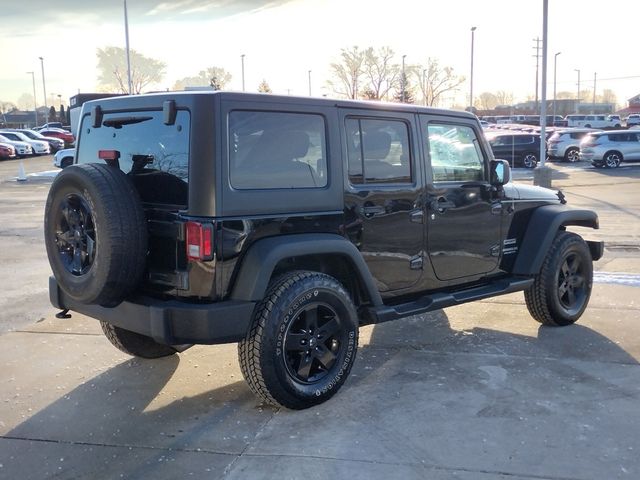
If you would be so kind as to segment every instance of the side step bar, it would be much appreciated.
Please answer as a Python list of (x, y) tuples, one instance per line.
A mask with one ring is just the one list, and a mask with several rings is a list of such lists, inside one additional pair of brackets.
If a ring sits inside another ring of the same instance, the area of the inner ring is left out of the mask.
[(449, 293), (442, 292), (424, 296), (412, 302), (391, 306), (384, 305), (367, 309), (368, 323), (380, 323), (444, 308), (482, 299), (511, 293), (527, 289), (534, 282), (534, 278), (526, 277), (519, 277), (497, 280), (490, 284)]

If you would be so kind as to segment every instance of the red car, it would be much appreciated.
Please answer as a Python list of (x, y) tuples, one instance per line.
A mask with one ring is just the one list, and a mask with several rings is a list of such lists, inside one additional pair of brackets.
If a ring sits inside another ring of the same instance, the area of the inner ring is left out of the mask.
[(63, 129), (57, 128), (46, 128), (38, 131), (40, 134), (47, 137), (53, 137), (58, 138), (64, 140), (66, 149), (67, 148), (74, 145), (75, 139), (73, 135), (69, 132)]
[(0, 159), (11, 159), (16, 158), (16, 153), (14, 147), (8, 144), (4, 143), (0, 143)]

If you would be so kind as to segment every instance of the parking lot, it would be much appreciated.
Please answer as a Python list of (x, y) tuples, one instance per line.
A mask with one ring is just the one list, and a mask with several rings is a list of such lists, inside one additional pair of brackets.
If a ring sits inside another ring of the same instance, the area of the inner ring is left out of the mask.
[[(28, 180), (18, 183), (19, 160), (0, 162), (0, 274), (5, 280), (0, 299), (0, 478), (132, 478), (319, 479), (330, 478), (469, 479), (640, 479), (640, 365), (640, 289), (640, 164), (605, 170), (578, 164), (554, 164), (553, 186), (563, 190), (570, 205), (592, 208), (599, 213), (601, 229), (584, 235), (607, 242), (605, 255), (596, 265), (594, 290), (589, 308), (578, 324), (563, 328), (541, 327), (528, 315), (521, 292), (362, 329), (358, 358), (350, 378), (337, 396), (322, 405), (303, 411), (289, 411), (260, 405), (244, 383), (237, 363), (235, 345), (195, 346), (182, 354), (159, 360), (131, 359), (111, 346), (94, 320), (75, 314), (69, 319), (58, 319), (48, 302), (47, 281), (50, 272), (42, 239), (43, 205), (54, 174), (50, 156), (23, 160)], [(532, 183), (533, 171), (515, 170), (515, 180)]]

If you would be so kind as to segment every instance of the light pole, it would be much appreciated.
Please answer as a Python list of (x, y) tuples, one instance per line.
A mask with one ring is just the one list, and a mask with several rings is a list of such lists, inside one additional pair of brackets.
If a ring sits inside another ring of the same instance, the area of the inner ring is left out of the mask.
[(405, 94), (406, 82), (405, 65), (405, 61), (406, 55), (402, 55), (402, 65), (401, 92), (401, 102), (405, 104)]
[(124, 0), (124, 9), (125, 31), (126, 49), (127, 67), (128, 89), (129, 96), (133, 94), (132, 86), (131, 67), (130, 58), (129, 35), (128, 23), (128, 19), (127, 6), (126, 0)]
[(473, 26), (475, 27), (471, 27), (471, 57), (470, 80), (470, 112), (473, 113), (473, 86), (474, 64), (474, 45), (475, 31), (477, 27)]
[(242, 90), (244, 93), (245, 89), (245, 69), (244, 62), (245, 54), (241, 54), (241, 68), (242, 86)]
[(554, 56), (554, 81), (553, 102), (553, 122), (555, 122), (556, 110), (556, 86), (557, 80), (556, 82), (557, 57), (562, 53), (560, 52), (556, 52)]
[(592, 113), (596, 114), (595, 110), (596, 98), (596, 81), (597, 73), (594, 72), (594, 81), (593, 92), (592, 109)]
[(311, 70), (308, 70), (308, 78), (309, 92), (309, 96), (312, 96), (311, 78)]
[[(44, 104), (46, 110), (47, 108), (47, 103), (46, 88), (45, 77), (44, 68), (43, 57), (39, 57), (41, 64), (42, 79), (43, 85), (43, 92)], [(45, 118), (46, 120), (46, 115)]]
[(427, 69), (423, 69), (422, 74), (423, 96), (424, 94), (424, 106), (427, 106), (427, 94), (426, 75)]
[(33, 86), (34, 104), (35, 124), (34, 126), (38, 126), (37, 104), (36, 96), (35, 77), (35, 73), (32, 71), (28, 72), (25, 73), (30, 74), (31, 73)]
[(579, 113), (580, 92), (580, 70), (578, 69), (574, 69), (575, 73), (576, 71), (578, 75), (577, 92), (576, 109), (576, 113)]

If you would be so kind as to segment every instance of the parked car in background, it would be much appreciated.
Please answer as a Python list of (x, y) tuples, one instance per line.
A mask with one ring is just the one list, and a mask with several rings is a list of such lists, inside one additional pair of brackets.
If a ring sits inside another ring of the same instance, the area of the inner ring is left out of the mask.
[(44, 136), (38, 132), (33, 130), (27, 129), (12, 129), (12, 131), (16, 131), (21, 133), (33, 140), (37, 140), (44, 141), (48, 142), (50, 147), (51, 153), (55, 153), (59, 150), (64, 148), (65, 144), (64, 140), (58, 138), (52, 137), (48, 137)]
[(617, 130), (619, 131), (595, 132), (587, 134), (582, 140), (580, 146), (580, 159), (590, 161), (596, 168), (617, 168), (621, 162), (640, 161), (640, 132), (627, 130)]
[(52, 137), (62, 139), (65, 143), (65, 147), (70, 147), (74, 146), (75, 142), (75, 137), (69, 132), (63, 129), (57, 128), (47, 128), (39, 131), (43, 136)]
[(549, 138), (547, 144), (547, 153), (550, 158), (561, 159), (567, 162), (576, 162), (580, 160), (579, 151), (580, 153), (580, 142), (585, 135), (596, 130), (590, 129), (565, 129), (554, 132)]
[(4, 160), (7, 159), (11, 159), (16, 158), (16, 153), (15, 149), (12, 145), (5, 143), (0, 143), (0, 159)]
[(63, 123), (59, 122), (49, 122), (42, 125), (34, 128), (34, 130), (39, 130), (51, 128), (57, 128), (64, 129)]
[(76, 148), (72, 148), (70, 149), (66, 149), (60, 150), (54, 155), (53, 162), (53, 166), (60, 168), (65, 168), (73, 164), (75, 159), (75, 154)]
[(626, 121), (626, 125), (627, 127), (631, 127), (636, 125), (640, 125), (640, 114), (631, 114), (627, 117)]
[(540, 135), (533, 133), (505, 132), (487, 134), (487, 139), (493, 152), (495, 158), (507, 160), (512, 167), (516, 167), (535, 168), (539, 160), (540, 144)]
[(30, 144), (22, 141), (18, 141), (12, 140), (8, 138), (1, 134), (0, 135), (0, 142), (8, 144), (14, 147), (17, 156), (21, 158), (28, 156), (33, 154), (33, 150)]
[(0, 130), (0, 134), (11, 140), (16, 141), (20, 141), (28, 143), (32, 147), (32, 151), (34, 155), (48, 155), (50, 152), (50, 146), (47, 141), (35, 140), (32, 139), (20, 132), (8, 130)]
[(568, 127), (597, 128), (621, 128), (621, 121), (619, 116), (615, 115), (582, 115), (576, 114), (574, 115), (567, 115), (565, 118)]

